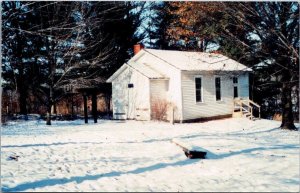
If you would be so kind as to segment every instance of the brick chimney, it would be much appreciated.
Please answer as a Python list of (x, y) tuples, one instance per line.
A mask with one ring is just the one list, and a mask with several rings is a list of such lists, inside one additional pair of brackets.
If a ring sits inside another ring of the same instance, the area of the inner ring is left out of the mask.
[(144, 45), (142, 43), (138, 43), (134, 45), (134, 55), (136, 55), (140, 50), (144, 49)]

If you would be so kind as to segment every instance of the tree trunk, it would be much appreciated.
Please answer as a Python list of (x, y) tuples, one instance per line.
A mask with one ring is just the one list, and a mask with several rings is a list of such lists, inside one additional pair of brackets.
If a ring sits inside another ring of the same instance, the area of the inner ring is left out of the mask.
[(292, 102), (291, 91), (291, 87), (289, 83), (285, 81), (284, 81), (282, 85), (282, 93), (281, 91), (282, 97), (281, 101), (282, 103), (282, 123), (280, 127), (283, 129), (294, 130), (296, 130), (296, 128), (294, 124), (294, 119), (292, 109)]
[(88, 119), (87, 106), (87, 97), (84, 93), (83, 95), (84, 103), (84, 115), (85, 123), (88, 123)]
[(28, 115), (27, 114), (27, 102), (28, 90), (26, 82), (26, 70), (24, 69), (26, 65), (23, 62), (22, 57), (23, 59), (22, 52), (22, 43), (21, 45), (22, 39), (17, 31), (16, 33), (16, 47), (17, 45), (16, 61), (18, 64), (17, 71), (18, 69), (18, 74), (16, 78), (17, 82), (17, 90), (19, 94), (19, 100), (20, 114)]
[(74, 118), (74, 94), (71, 94), (71, 111), (72, 121)]
[(17, 79), (17, 88), (19, 95), (18, 101), (19, 99), (20, 114), (28, 115), (27, 114), (27, 102), (28, 90), (25, 79), (24, 75), (24, 71), (23, 67), (19, 67), (21, 68), (18, 68), (19, 72), (19, 77)]
[(110, 109), (110, 104), (111, 106), (110, 102), (110, 98), (111, 99), (109, 94), (105, 94), (106, 110), (107, 115), (109, 115)]
[[(27, 114), (27, 91), (26, 91), (23, 89), (19, 89), (19, 98), (20, 110), (20, 114), (28, 115)], [(19, 85), (19, 87), (21, 87), (24, 85)]]
[(92, 96), (92, 111), (94, 122), (95, 123), (97, 123), (97, 97), (96, 93), (93, 93)]
[(53, 91), (53, 87), (51, 86), (50, 86), (50, 93), (49, 102), (47, 110), (47, 114), (46, 125), (51, 125), (51, 112), (53, 104), (53, 93), (54, 95)]
[(57, 112), (57, 107), (55, 102), (53, 105), (53, 114), (55, 114), (56, 116)]
[(51, 105), (48, 105), (47, 110), (46, 121), (46, 125), (51, 125)]

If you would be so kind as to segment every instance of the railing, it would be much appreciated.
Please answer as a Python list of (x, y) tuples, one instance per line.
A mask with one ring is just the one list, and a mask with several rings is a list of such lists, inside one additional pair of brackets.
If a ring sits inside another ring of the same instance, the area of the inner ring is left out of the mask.
[[(259, 105), (253, 101), (249, 99), (235, 99), (234, 102), (234, 110), (236, 110), (236, 104), (239, 108), (240, 112), (245, 112), (247, 113), (245, 114), (250, 113), (250, 119), (252, 120), (254, 116), (253, 115), (253, 107), (250, 105), (252, 105), (258, 108), (259, 112), (259, 119), (261, 118), (261, 114), (260, 105)], [(249, 109), (247, 109), (242, 106), (245, 106)]]
[(261, 117), (261, 108), (260, 110), (261, 106), (254, 102), (255, 101), (249, 100), (250, 103), (258, 108), (259, 112), (259, 120)]

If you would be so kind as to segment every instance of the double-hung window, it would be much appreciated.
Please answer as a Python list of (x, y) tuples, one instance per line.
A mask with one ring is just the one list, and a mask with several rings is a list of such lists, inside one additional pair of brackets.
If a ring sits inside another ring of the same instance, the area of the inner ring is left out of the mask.
[(195, 77), (195, 88), (196, 98), (196, 102), (203, 102), (202, 97), (202, 78), (200, 77)]
[(221, 101), (221, 78), (219, 77), (215, 77), (215, 90), (216, 94), (215, 92), (216, 96), (216, 101)]

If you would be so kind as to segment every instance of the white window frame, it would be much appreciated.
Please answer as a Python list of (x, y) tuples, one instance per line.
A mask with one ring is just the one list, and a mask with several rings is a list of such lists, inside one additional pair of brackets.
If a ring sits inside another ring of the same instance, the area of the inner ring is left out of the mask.
[[(214, 95), (215, 93), (215, 101), (218, 102), (222, 102), (223, 100), (222, 93), (223, 95), (222, 88), (222, 77), (220, 76), (215, 75), (214, 78), (214, 83), (213, 83), (215, 90), (214, 88), (215, 92)], [(220, 100), (217, 100), (216, 89), (216, 78), (220, 78)]]
[[(194, 95), (195, 103), (198, 104), (204, 103), (203, 96), (203, 76), (199, 75), (195, 76), (194, 77), (194, 92), (195, 90)], [(196, 92), (196, 78), (201, 78), (201, 88), (200, 93), (201, 91), (201, 101), (197, 101)]]

